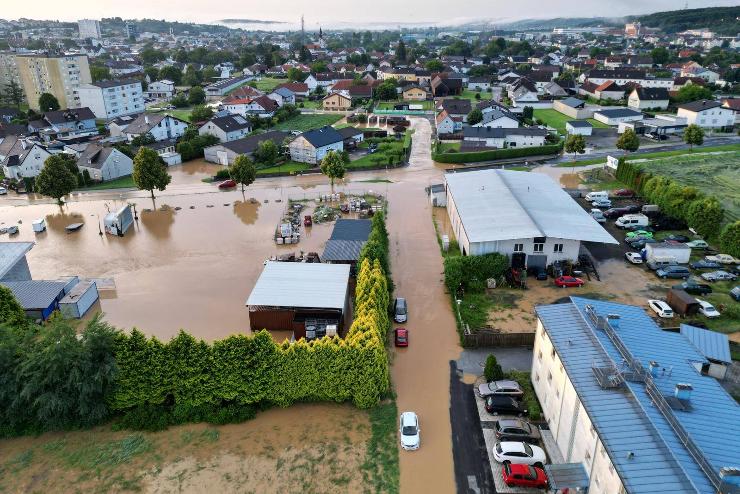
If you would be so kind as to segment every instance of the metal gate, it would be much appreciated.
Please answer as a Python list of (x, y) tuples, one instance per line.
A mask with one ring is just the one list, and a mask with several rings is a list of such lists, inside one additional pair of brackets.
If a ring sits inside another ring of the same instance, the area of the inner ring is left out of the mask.
[(546, 268), (547, 264), (547, 255), (529, 255), (527, 258), (527, 268)]

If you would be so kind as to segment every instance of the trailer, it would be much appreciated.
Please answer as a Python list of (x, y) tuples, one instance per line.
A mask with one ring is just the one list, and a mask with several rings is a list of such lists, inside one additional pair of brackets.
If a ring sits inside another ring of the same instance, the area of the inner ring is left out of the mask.
[(700, 308), (698, 301), (693, 297), (683, 290), (673, 288), (669, 290), (667, 297), (667, 302), (676, 314), (683, 316), (688, 316), (697, 314)]
[(95, 281), (91, 280), (79, 280), (75, 278), (77, 281), (66, 291), (66, 295), (60, 300), (59, 305), (60, 312), (65, 316), (71, 318), (82, 318), (95, 303), (99, 299), (99, 295)]
[(662, 261), (667, 260), (676, 262), (678, 264), (686, 264), (689, 262), (691, 254), (691, 248), (685, 244), (679, 243), (664, 243), (649, 243), (645, 245), (645, 257), (646, 262), (655, 261)]
[(116, 212), (107, 214), (104, 219), (104, 228), (107, 234), (120, 236), (124, 236), (129, 227), (133, 224), (133, 217), (131, 205), (125, 205)]

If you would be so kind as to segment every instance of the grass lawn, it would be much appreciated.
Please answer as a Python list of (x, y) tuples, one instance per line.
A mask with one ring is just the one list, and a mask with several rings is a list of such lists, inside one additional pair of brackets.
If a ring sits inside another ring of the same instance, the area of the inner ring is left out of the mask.
[[(490, 100), (492, 96), (492, 92), (482, 91), (479, 92), (474, 90), (464, 89), (460, 96), (465, 99), (468, 99), (474, 102), (481, 101), (485, 101)], [(476, 98), (476, 95), (480, 95), (480, 99)]]
[[(549, 126), (557, 129), (560, 134), (566, 134), (565, 127), (566, 122), (576, 120), (553, 109), (534, 109), (534, 117)], [(586, 120), (595, 128), (609, 128), (609, 126), (593, 119)]]
[(399, 482), (400, 478), (399, 457), (397, 442), (397, 429), (398, 411), (395, 401), (391, 401), (382, 403), (368, 411), (370, 420), (371, 436), (367, 444), (366, 460), (361, 467), (365, 482), (373, 487), (372, 492), (379, 492), (394, 494), (399, 492)]
[(372, 154), (367, 154), (351, 162), (347, 165), (347, 169), (351, 169), (374, 168), (381, 167), (386, 165), (390, 166), (389, 160), (393, 160), (398, 153), (403, 153), (403, 141), (398, 140), (390, 143), (381, 143), (378, 148), (378, 151)]
[(322, 100), (305, 100), (301, 102), (299, 102), (303, 104), (303, 108), (310, 109), (321, 109), (322, 107)]
[(289, 161), (280, 165), (262, 169), (257, 170), (258, 175), (283, 172), (288, 173), (294, 173), (308, 169), (310, 166), (310, 164), (291, 161)]
[(460, 151), (461, 146), (461, 142), (459, 141), (455, 141), (457, 142), (441, 142), (439, 148), (439, 152), (442, 152), (440, 153), (446, 152), (450, 150)]
[(383, 101), (376, 104), (376, 109), (383, 110), (393, 110), (395, 105), (399, 104), (420, 105), (422, 106), (423, 110), (432, 110), (434, 106), (434, 102), (430, 100), (420, 101), (405, 101), (397, 100), (395, 101)]
[(283, 122), (279, 123), (272, 128), (272, 130), (280, 130), (299, 131), (303, 132), (328, 125), (332, 125), (343, 118), (345, 115), (333, 114), (300, 114)]
[(127, 175), (113, 180), (97, 183), (88, 187), (79, 190), (89, 191), (98, 190), (102, 190), (120, 188), (136, 188), (136, 186), (131, 175)]
[(286, 79), (280, 79), (264, 77), (258, 80), (254, 81), (257, 89), (264, 92), (269, 92), (277, 86), (284, 83), (289, 81)]
[[(691, 151), (686, 149), (629, 155), (625, 157), (627, 161), (646, 159), (653, 159), (689, 155), (699, 156), (704, 153), (731, 151), (740, 151), (740, 144), (732, 144), (730, 145), (704, 147), (698, 147)], [(580, 160), (576, 162), (566, 162), (555, 165), (557, 167), (586, 166), (586, 165), (603, 163), (607, 162), (605, 157), (584, 160)], [(621, 155), (617, 157), (623, 157)]]

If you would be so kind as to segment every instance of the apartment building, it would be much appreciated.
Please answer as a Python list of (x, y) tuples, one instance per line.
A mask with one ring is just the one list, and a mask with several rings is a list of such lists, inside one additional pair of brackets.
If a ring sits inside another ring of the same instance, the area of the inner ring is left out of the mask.
[(92, 110), (96, 118), (103, 119), (112, 119), (122, 116), (136, 114), (143, 112), (145, 107), (141, 82), (134, 79), (116, 80), (102, 81), (90, 84), (81, 84), (77, 89), (81, 105), (88, 107)]
[(89, 39), (98, 40), (102, 39), (100, 23), (98, 20), (86, 19), (78, 20), (79, 39)]
[(37, 111), (45, 111), (49, 108), (39, 109), (39, 97), (44, 93), (49, 93), (55, 96), (59, 103), (61, 108), (78, 108), (82, 105), (79, 98), (78, 89), (81, 84), (88, 84), (92, 82), (87, 55), (64, 55), (20, 54), (15, 57), (21, 83), (30, 108)]

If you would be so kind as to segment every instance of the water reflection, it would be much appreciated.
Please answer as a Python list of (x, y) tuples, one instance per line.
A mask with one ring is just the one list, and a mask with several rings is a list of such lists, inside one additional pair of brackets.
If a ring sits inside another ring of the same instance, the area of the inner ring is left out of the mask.
[(240, 201), (238, 200), (233, 203), (232, 209), (235, 215), (246, 225), (251, 225), (255, 223), (258, 217), (258, 211), (262, 203), (251, 197), (249, 200)]
[(175, 217), (176, 211), (166, 205), (157, 210), (144, 210), (140, 216), (141, 223), (145, 230), (154, 237), (161, 240), (168, 239), (171, 233), (171, 228), (175, 221)]

